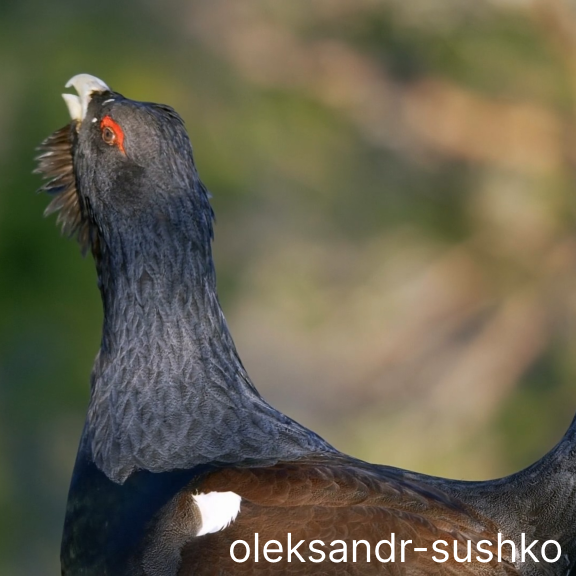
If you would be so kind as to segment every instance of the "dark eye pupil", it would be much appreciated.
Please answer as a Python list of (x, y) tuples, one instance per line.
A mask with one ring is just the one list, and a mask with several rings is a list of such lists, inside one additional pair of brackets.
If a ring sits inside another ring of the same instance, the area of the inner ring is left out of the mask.
[(111, 144), (114, 142), (115, 138), (115, 134), (111, 128), (107, 127), (105, 127), (102, 134), (103, 139), (107, 144)]

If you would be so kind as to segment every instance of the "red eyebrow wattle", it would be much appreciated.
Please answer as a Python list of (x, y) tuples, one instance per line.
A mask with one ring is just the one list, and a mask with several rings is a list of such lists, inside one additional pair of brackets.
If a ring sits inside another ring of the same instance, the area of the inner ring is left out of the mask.
[(123, 142), (124, 142), (124, 133), (122, 129), (119, 124), (114, 121), (111, 117), (107, 115), (101, 121), (100, 126), (101, 130), (106, 127), (110, 128), (114, 132), (116, 136), (116, 141), (115, 145), (124, 153), (125, 153)]

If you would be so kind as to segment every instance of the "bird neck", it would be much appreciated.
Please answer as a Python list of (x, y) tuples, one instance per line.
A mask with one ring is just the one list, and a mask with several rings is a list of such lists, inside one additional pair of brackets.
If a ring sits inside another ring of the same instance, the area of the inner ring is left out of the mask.
[(211, 234), (183, 212), (176, 218), (155, 223), (154, 238), (134, 237), (134, 230), (124, 238), (119, 231), (102, 239), (98, 269), (104, 312), (102, 344), (92, 375), (91, 397), (84, 444), (98, 467), (112, 480), (122, 483), (136, 468), (159, 472), (176, 469), (186, 469), (209, 462), (254, 462), (297, 458), (312, 451), (331, 449), (323, 440), (268, 405), (254, 388), (238, 356), (218, 301), (210, 245)]
[(555, 540), (560, 544), (563, 554), (572, 559), (576, 553), (576, 417), (560, 442), (541, 459), (524, 470), (500, 479), (480, 482), (447, 481), (442, 479), (434, 479), (433, 483), (441, 489), (471, 505), (477, 510), (495, 521), (503, 535), (520, 543), (522, 533), (529, 542), (539, 538), (539, 547), (545, 540)]
[(522, 527), (525, 533), (533, 532), (535, 536), (545, 540), (550, 539), (556, 540), (561, 546), (563, 553), (573, 558), (576, 553), (576, 416), (563, 438), (552, 450), (536, 463), (511, 477), (511, 485), (517, 487), (517, 494), (526, 502), (528, 507), (526, 511), (527, 525)]
[[(134, 347), (139, 354), (153, 351), (145, 349), (151, 345), (179, 355), (192, 352), (206, 354), (216, 353), (218, 347), (225, 347), (236, 361), (226, 367), (235, 371), (238, 362), (217, 297), (216, 282), (208, 234), (200, 235), (180, 222), (166, 221), (155, 227), (153, 239), (144, 235), (135, 237), (130, 231), (125, 238), (119, 230), (101, 242), (100, 255), (97, 265), (99, 285), (103, 302), (104, 316), (101, 353), (112, 357)], [(204, 347), (207, 342), (212, 343), (209, 348)]]

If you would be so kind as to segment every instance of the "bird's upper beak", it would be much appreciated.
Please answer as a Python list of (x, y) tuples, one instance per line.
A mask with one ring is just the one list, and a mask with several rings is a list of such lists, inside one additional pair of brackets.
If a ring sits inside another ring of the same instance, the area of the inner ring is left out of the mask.
[(87, 74), (78, 74), (71, 78), (66, 84), (66, 88), (74, 87), (78, 94), (62, 94), (69, 111), (72, 120), (80, 122), (84, 120), (93, 92), (99, 92), (110, 91), (110, 88), (101, 80), (94, 76)]

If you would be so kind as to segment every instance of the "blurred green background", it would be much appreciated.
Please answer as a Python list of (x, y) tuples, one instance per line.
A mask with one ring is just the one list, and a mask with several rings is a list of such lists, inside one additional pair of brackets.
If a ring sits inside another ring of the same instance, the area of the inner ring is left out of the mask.
[(202, 178), (212, 193), (217, 217), (215, 253), (221, 299), (237, 345), (253, 380), (269, 401), (357, 457), (440, 475), (479, 479), (505, 475), (536, 460), (561, 437), (576, 408), (576, 6), (560, 0), (302, 0), (104, 1), (25, 0), (0, 3), (0, 575), (56, 575), (66, 493), (87, 403), (89, 372), (100, 341), (101, 312), (93, 265), (41, 215), (49, 199), (34, 194), (41, 181), (31, 174), (35, 145), (69, 120), (60, 94), (68, 78), (81, 72), (94, 74), (128, 97), (172, 104), (186, 120)]

